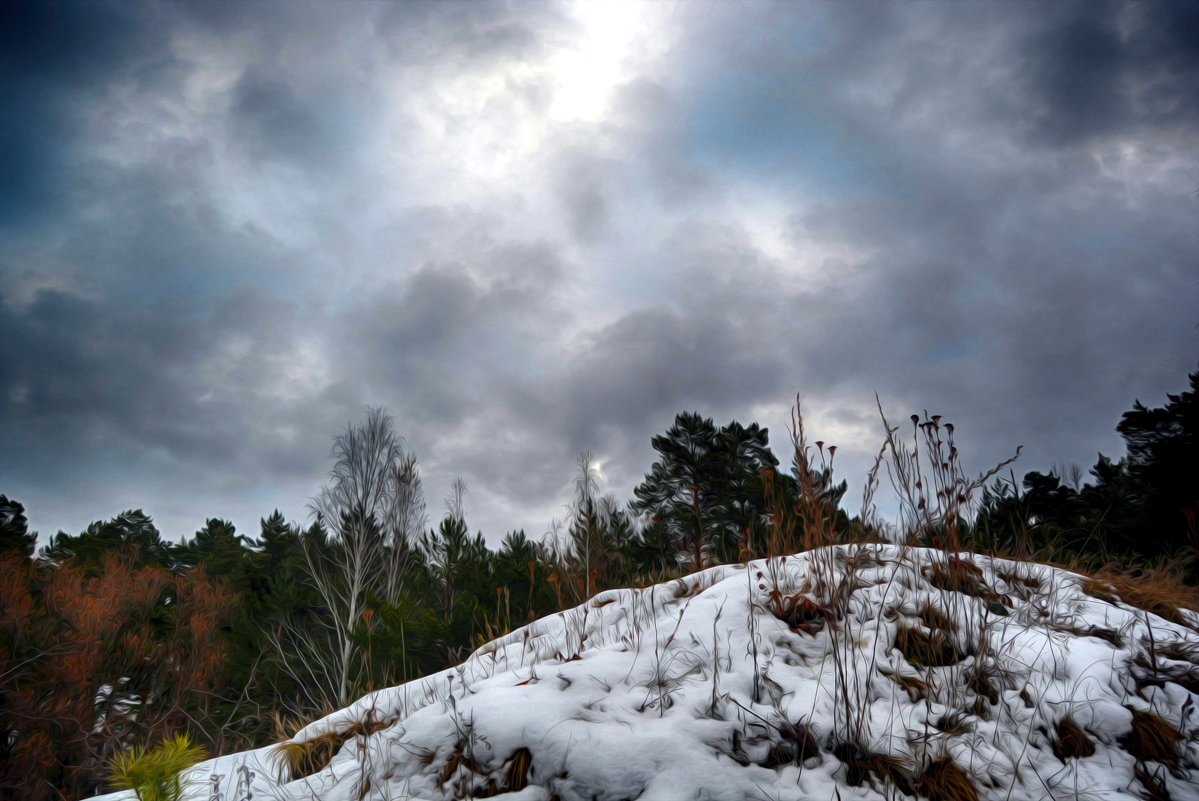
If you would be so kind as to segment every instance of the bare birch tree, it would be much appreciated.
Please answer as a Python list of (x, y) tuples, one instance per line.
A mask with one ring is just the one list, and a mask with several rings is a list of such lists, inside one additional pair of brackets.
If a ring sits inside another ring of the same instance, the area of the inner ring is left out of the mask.
[(336, 438), (331, 453), (334, 460), (329, 482), (311, 502), (310, 511), (329, 531), (333, 539), (325, 548), (312, 543), (305, 550), (309, 576), (328, 609), (329, 637), (305, 636), (295, 642), (306, 647), (291, 659), (310, 664), (296, 664), (292, 672), (313, 681), (324, 675), (334, 680), (338, 705), (349, 703), (355, 670), (358, 665), (354, 635), (372, 593), (392, 602), (402, 593), (410, 549), (410, 539), (424, 524), (424, 499), (414, 457), (405, 452), (403, 439), (395, 430), (393, 419), (380, 408), (371, 408), (364, 423), (350, 426)]

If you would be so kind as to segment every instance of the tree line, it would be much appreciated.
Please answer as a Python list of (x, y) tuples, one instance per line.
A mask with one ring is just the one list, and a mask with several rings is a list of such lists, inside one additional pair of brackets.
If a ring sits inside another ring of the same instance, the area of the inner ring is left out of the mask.
[[(834, 445), (809, 447), (797, 413), (790, 433), (793, 459), (784, 470), (770, 448), (767, 429), (683, 412), (652, 444), (657, 458), (627, 504), (602, 491), (595, 463), (587, 453), (578, 459), (567, 515), (542, 539), (511, 530), (494, 550), (467, 522), (464, 484), (456, 481), (437, 520), (431, 521), (417, 461), (385, 411), (374, 409), (335, 438), (329, 480), (312, 500), (308, 524), (289, 523), (277, 509), (250, 535), (215, 517), (188, 538), (171, 542), (140, 509), (93, 523), (79, 534), (57, 533), (39, 549), (21, 503), (0, 494), (0, 727), (0, 798), (79, 798), (101, 789), (113, 755), (185, 732), (216, 753), (255, 747), (288, 737), (300, 723), (344, 705), (369, 690), (405, 682), (458, 663), (482, 643), (544, 615), (571, 607), (608, 588), (644, 585), (713, 565), (810, 548), (804, 529), (838, 532), (840, 541), (899, 536), (872, 512), (872, 493), (882, 469), (909, 491), (904, 536), (1031, 558), (1136, 564), (1170, 558), (1199, 578), (1196, 512), (1199, 507), (1199, 371), (1188, 376), (1190, 388), (1152, 409), (1137, 402), (1117, 425), (1128, 453), (1117, 461), (1101, 455), (1086, 481), (1059, 471), (983, 476), (973, 484), (959, 477), (952, 424), (914, 415), (910, 435), (884, 421), (886, 441), (868, 481), (861, 510), (852, 516), (842, 507), (847, 484), (833, 480)], [(920, 447), (932, 470), (917, 473)]]

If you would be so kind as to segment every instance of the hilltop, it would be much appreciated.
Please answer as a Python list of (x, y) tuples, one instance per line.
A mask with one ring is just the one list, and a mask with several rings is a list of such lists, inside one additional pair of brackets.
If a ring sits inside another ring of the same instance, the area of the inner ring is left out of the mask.
[(268, 798), (340, 800), (499, 798), (514, 801), (653, 799), (880, 799), (917, 795), (934, 801), (1032, 798), (1179, 799), (1199, 797), (1199, 729), (1194, 700), (1199, 690), (1199, 616), (1187, 610), (1161, 617), (1122, 602), (1116, 588), (1060, 568), (962, 553), (876, 544), (827, 547), (788, 557), (717, 567), (648, 588), (605, 591), (579, 607), (541, 619), (483, 646), (456, 668), (373, 694), (298, 731), (288, 743), (212, 759), (191, 772), (189, 798), (229, 801)]

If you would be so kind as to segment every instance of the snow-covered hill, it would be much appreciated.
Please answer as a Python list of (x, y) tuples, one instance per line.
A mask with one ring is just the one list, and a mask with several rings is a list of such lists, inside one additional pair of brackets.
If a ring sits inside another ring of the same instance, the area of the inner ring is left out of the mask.
[(513, 801), (656, 799), (884, 799), (912, 795), (943, 801), (1053, 799), (1199, 799), (1199, 718), (1199, 633), (1123, 604), (1109, 590), (1075, 574), (1039, 565), (892, 546), (839, 546), (775, 560), (720, 567), (646, 589), (608, 591), (575, 609), (545, 618), (483, 647), (458, 668), (373, 694), (299, 732), (290, 744), (216, 758), (194, 770), (189, 797), (214, 801), (497, 798)]

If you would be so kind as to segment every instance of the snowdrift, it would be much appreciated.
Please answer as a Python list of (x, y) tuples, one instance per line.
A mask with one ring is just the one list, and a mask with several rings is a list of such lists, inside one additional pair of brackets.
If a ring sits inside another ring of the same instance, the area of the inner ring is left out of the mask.
[(1194, 706), (1199, 687), (1199, 617), (1186, 612), (1173, 622), (1126, 605), (1107, 588), (1079, 575), (1041, 565), (886, 545), (849, 545), (710, 570), (645, 589), (607, 591), (576, 608), (537, 621), (479, 649), (457, 668), (372, 694), (300, 731), (289, 743), (214, 759), (191, 771), (188, 797), (213, 801), (497, 798), (512, 801), (659, 799), (885, 799), (908, 796), (944, 801), (1055, 799), (1199, 799), (1199, 727)]

